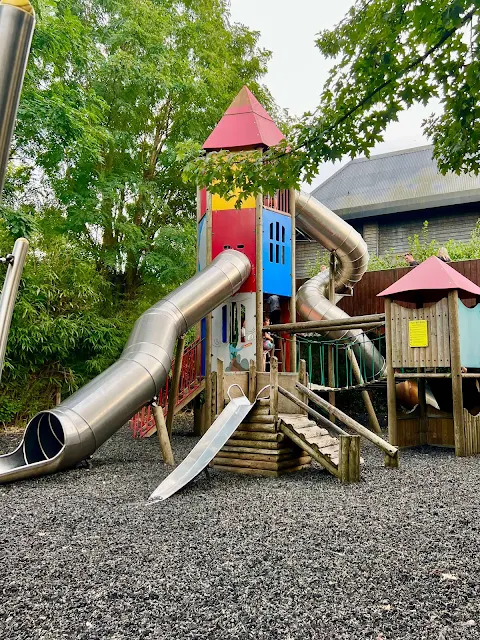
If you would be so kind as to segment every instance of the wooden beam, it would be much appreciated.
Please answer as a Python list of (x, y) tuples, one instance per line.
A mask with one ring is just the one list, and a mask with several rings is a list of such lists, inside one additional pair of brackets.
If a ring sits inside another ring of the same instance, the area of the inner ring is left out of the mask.
[(298, 332), (308, 332), (309, 329), (314, 330), (329, 330), (332, 328), (350, 328), (350, 325), (381, 324), (385, 323), (385, 314), (375, 314), (359, 316), (354, 316), (346, 318), (341, 318), (334, 320), (322, 320), (299, 322), (294, 322), (282, 324), (271, 325), (265, 330), (274, 331), (289, 332), (292, 330)]
[(392, 304), (390, 298), (385, 298), (385, 314), (386, 318), (385, 325), (386, 351), (387, 387), (387, 401), (388, 423), (388, 436), (390, 444), (397, 445), (398, 441), (397, 406), (394, 368), (392, 364), (393, 360), (393, 346), (392, 323)]
[(262, 194), (258, 194), (256, 198), (256, 225), (255, 229), (256, 237), (256, 268), (255, 272), (256, 282), (256, 371), (264, 371), (263, 348), (263, 335), (262, 331), (263, 327), (263, 198)]
[(217, 401), (216, 412), (218, 416), (223, 410), (225, 405), (224, 388), (224, 362), (221, 358), (217, 358)]
[[(205, 379), (206, 383), (205, 392), (205, 404), (206, 408), (203, 413), (202, 430), (202, 435), (207, 431), (211, 424), (211, 411), (210, 411), (212, 399), (211, 377), (212, 369), (212, 313), (209, 313), (206, 317), (205, 356)], [(207, 189), (206, 196), (206, 261), (207, 267), (212, 261), (212, 226), (213, 222), (212, 201), (212, 195)]]
[(450, 325), (450, 353), (452, 380), (453, 412), (455, 445), (455, 454), (458, 456), (466, 456), (463, 410), (463, 396), (461, 366), (460, 341), (460, 332), (458, 310), (458, 293), (456, 289), (448, 292), (449, 327)]
[(169, 437), (171, 437), (178, 393), (180, 383), (185, 342), (185, 335), (183, 335), (178, 338), (177, 343), (176, 356), (175, 358), (172, 385), (169, 390), (167, 419), (166, 424)]
[(249, 368), (248, 391), (248, 397), (251, 404), (255, 401), (256, 393), (256, 363), (252, 358), (249, 363)]
[[(292, 220), (291, 256), (291, 284), (290, 315), (290, 323), (296, 323), (296, 223), (296, 195), (294, 189), (289, 189), (289, 207)], [(294, 335), (290, 342), (290, 371), (295, 373), (297, 365), (297, 351), (296, 336)], [(286, 371), (285, 363), (283, 363), (283, 371)]]
[[(332, 251), (329, 257), (329, 282), (328, 297), (330, 302), (334, 305), (335, 303), (335, 275), (336, 257), (334, 252)], [(334, 348), (333, 345), (330, 344), (327, 349), (328, 379), (328, 385), (335, 388)], [(330, 405), (335, 406), (336, 402), (335, 391), (329, 391), (328, 396)], [(335, 414), (331, 412), (329, 414), (329, 419), (333, 422), (335, 422)]]
[[(451, 379), (453, 374), (449, 373), (419, 372), (413, 373), (408, 372), (404, 373), (398, 372), (400, 373), (395, 373), (395, 379), (426, 378), (444, 378)], [(461, 373), (461, 378), (480, 378), (480, 373), (470, 373)]]
[[(378, 435), (382, 435), (382, 433), (369, 392), (365, 388), (361, 393), (363, 401), (369, 417), (370, 426)], [(355, 355), (352, 349), (348, 347), (347, 355), (351, 364), (354, 376), (358, 384), (364, 384), (364, 380)]]
[(174, 466), (175, 464), (171, 443), (166, 424), (163, 411), (163, 408), (154, 403), (152, 405), (152, 411), (155, 422), (158, 439), (163, 460), (167, 465)]
[(276, 419), (278, 416), (278, 360), (276, 356), (272, 356), (270, 360), (270, 414)]
[(378, 436), (336, 407), (334, 406), (299, 383), (295, 383), (297, 388), (304, 393), (314, 402), (326, 411), (332, 412), (340, 420), (346, 425), (360, 435), (371, 442), (382, 450), (391, 457), (395, 457), (398, 453), (398, 449)]

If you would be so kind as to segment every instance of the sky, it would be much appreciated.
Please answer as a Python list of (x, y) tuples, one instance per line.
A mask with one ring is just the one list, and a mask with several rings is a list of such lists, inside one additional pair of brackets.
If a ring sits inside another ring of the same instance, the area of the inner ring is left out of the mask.
[[(313, 111), (318, 103), (322, 87), (327, 77), (332, 61), (323, 58), (314, 43), (316, 34), (322, 30), (334, 27), (354, 4), (353, 0), (230, 0), (232, 19), (260, 32), (260, 46), (273, 52), (264, 81), (279, 106), (287, 109), (294, 115), (300, 116), (306, 111)], [(439, 108), (435, 102), (426, 107), (416, 106), (401, 115), (398, 122), (390, 125), (385, 132), (384, 141), (376, 146), (372, 153), (383, 153), (428, 144), (428, 140), (423, 136), (421, 128), (422, 120)], [(321, 183), (341, 167), (348, 159), (340, 163), (325, 163), (320, 169), (318, 177), (311, 183), (310, 190)]]

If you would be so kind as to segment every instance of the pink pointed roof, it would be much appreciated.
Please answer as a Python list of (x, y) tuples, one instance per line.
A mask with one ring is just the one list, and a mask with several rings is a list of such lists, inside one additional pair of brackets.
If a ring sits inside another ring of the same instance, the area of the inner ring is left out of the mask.
[(224, 149), (232, 150), (253, 148), (262, 146), (271, 147), (285, 138), (265, 109), (245, 85), (240, 91), (202, 147), (208, 151)]
[(480, 297), (480, 288), (475, 284), (457, 271), (448, 264), (436, 257), (432, 256), (416, 267), (412, 268), (408, 273), (379, 294), (378, 297), (390, 297), (405, 301), (409, 301), (418, 296), (418, 292), (446, 291), (456, 289), (462, 294), (471, 294), (470, 297)]

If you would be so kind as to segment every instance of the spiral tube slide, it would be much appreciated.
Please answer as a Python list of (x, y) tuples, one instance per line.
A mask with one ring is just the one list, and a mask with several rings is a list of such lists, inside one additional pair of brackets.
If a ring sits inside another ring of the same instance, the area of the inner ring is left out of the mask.
[[(367, 246), (361, 235), (346, 222), (310, 195), (300, 192), (296, 193), (296, 227), (330, 251), (334, 251), (338, 260), (335, 275), (335, 292), (341, 295), (349, 292), (362, 277), (367, 269), (369, 258)], [(308, 321), (344, 319), (350, 317), (328, 299), (329, 271), (324, 271), (307, 281), (297, 292), (297, 310), (302, 319)], [(345, 339), (352, 341), (354, 350), (366, 363), (366, 369), (375, 376), (381, 376), (385, 368), (385, 360), (362, 330), (350, 330), (326, 332), (329, 337), (334, 340)]]
[(205, 269), (140, 316), (135, 325), (120, 359), (101, 374), (54, 409), (42, 412), (33, 418), (27, 426), (22, 442), (16, 450), (0, 457), (0, 483), (7, 482), (50, 473), (73, 466), (90, 455), (134, 415), (140, 408), (153, 399), (163, 387), (169, 372), (176, 340), (192, 326), (237, 292), (250, 274), (251, 264), (246, 255), (234, 250), (225, 250)]

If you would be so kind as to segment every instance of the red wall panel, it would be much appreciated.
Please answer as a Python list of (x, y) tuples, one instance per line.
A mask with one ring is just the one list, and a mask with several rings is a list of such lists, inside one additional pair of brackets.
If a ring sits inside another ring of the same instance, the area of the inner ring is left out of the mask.
[(252, 265), (252, 270), (249, 277), (240, 290), (242, 292), (255, 292), (256, 288), (256, 239), (255, 235), (256, 209), (227, 210), (212, 211), (212, 259), (227, 248), (235, 249), (243, 253), (249, 258)]

